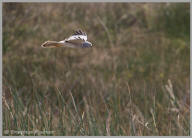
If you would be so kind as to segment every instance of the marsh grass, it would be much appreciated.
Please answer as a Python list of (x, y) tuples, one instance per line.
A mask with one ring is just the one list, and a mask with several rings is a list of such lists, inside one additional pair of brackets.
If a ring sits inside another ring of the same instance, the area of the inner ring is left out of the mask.
[[(46, 3), (42, 4), (28, 3), (3, 3), (3, 96), (3, 135), (84, 135), (97, 136), (106, 135), (134, 135), (190, 135), (190, 125), (189, 108), (190, 104), (189, 95), (189, 59), (190, 55), (189, 36), (189, 3), (172, 4), (162, 3), (153, 4), (147, 3), (142, 3), (138, 4), (134, 3), (72, 3)], [(73, 49), (67, 48), (45, 49), (40, 48), (41, 43), (47, 40), (62, 40), (67, 36), (71, 35), (72, 31), (79, 28), (85, 30), (88, 35), (88, 40), (92, 42), (94, 46), (90, 49)]]

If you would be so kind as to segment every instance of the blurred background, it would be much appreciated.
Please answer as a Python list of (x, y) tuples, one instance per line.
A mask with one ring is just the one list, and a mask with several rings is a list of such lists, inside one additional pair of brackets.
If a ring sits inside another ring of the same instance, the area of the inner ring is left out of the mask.
[[(190, 58), (190, 3), (3, 3), (3, 119), (3, 135), (97, 135), (190, 135), (190, 98), (189, 90)], [(76, 29), (81, 29), (88, 34), (88, 41), (92, 42), (93, 47), (85, 49), (58, 48), (52, 49), (44, 49), (39, 46), (45, 41), (50, 40), (60, 41), (73, 34)], [(10, 130), (21, 131), (37, 131), (33, 134), (25, 133), (14, 133)], [(53, 131), (49, 133), (46, 131)]]

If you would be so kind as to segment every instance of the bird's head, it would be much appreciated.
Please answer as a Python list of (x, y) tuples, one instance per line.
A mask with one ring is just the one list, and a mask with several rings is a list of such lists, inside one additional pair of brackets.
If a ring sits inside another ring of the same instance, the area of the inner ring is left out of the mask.
[(91, 43), (87, 41), (86, 41), (82, 43), (82, 48), (92, 47), (92, 43)]

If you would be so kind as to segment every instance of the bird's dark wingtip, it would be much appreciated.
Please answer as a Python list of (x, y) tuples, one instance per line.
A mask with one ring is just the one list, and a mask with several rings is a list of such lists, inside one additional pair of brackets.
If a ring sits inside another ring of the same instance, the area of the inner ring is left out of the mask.
[(80, 29), (79, 29), (75, 31), (73, 35), (85, 35), (87, 34)]

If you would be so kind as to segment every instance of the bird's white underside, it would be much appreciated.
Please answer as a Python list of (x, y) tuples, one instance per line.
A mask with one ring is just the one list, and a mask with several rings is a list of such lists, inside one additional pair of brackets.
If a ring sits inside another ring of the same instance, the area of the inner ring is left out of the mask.
[(61, 41), (58, 42), (64, 46), (62, 47), (67, 47), (76, 48), (76, 46), (70, 43), (65, 42), (65, 40)]

